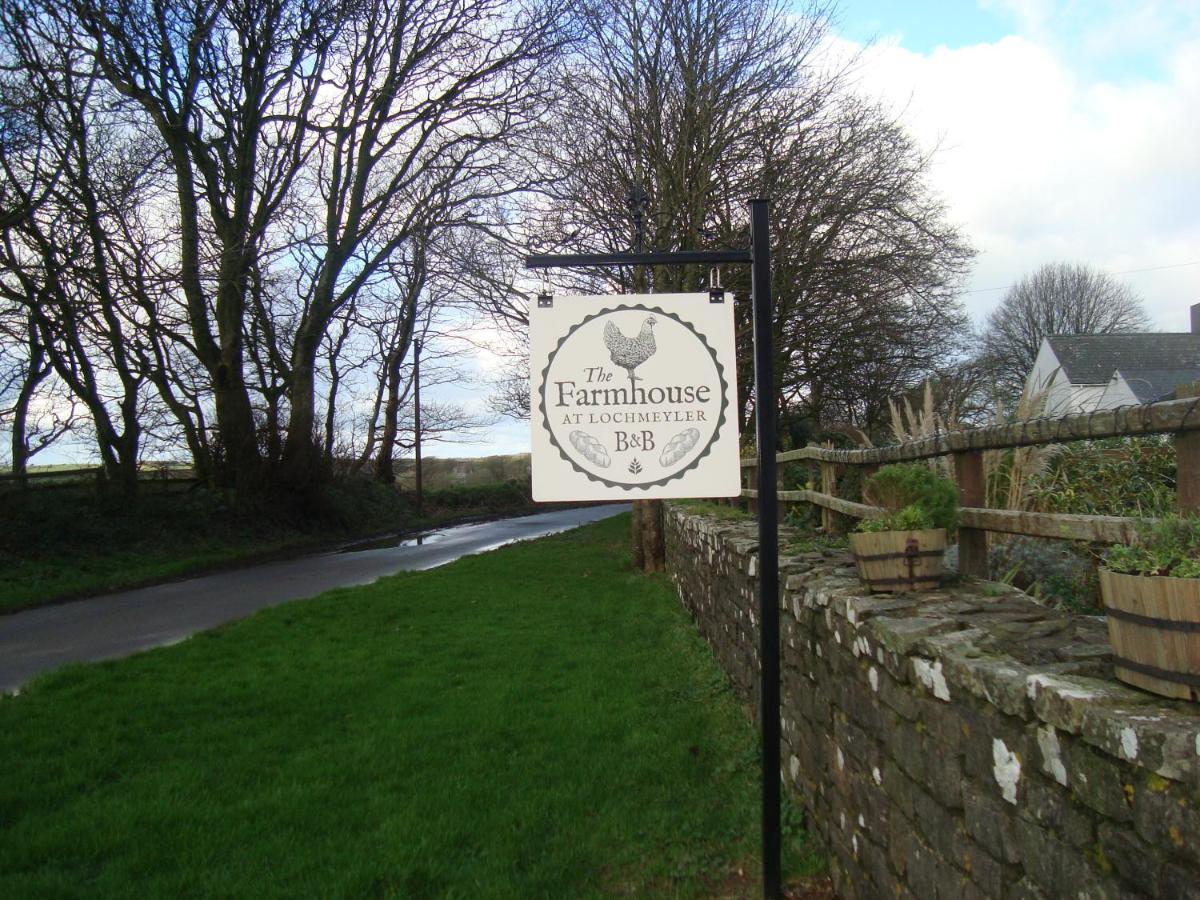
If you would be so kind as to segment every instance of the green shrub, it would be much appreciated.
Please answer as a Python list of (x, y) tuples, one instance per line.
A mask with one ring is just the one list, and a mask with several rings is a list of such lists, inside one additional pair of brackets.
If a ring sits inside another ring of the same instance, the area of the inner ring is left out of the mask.
[(863, 497), (867, 503), (885, 508), (889, 512), (882, 517), (861, 520), (858, 531), (873, 532), (892, 530), (923, 530), (933, 528), (954, 529), (957, 520), (958, 502), (957, 489), (953, 482), (922, 464), (895, 464), (881, 468), (866, 480), (863, 487)]
[(1027, 492), (1031, 509), (1043, 512), (1126, 516), (1154, 518), (1171, 515), (1177, 507), (1175, 451), (1168, 437), (1152, 436), (1079, 442), (1059, 447), (1047, 455), (1044, 467), (1029, 476)]
[(989, 549), (989, 566), (992, 579), (1013, 585), (1048, 604), (1074, 610), (1094, 613), (1099, 603), (1099, 587), (1096, 569), (1096, 560), (1086, 544), (1080, 542), (1020, 536), (1012, 536), (1005, 540), (994, 542)]
[(1200, 517), (1169, 516), (1154, 522), (1140, 522), (1136, 541), (1130, 545), (1116, 545), (1110, 548), (1104, 562), (1112, 571), (1125, 574), (1169, 576), (1200, 579)]
[(429, 508), (453, 511), (471, 510), (489, 512), (528, 507), (531, 503), (529, 482), (519, 480), (510, 480), (499, 483), (452, 487), (425, 492), (425, 503)]
[(857, 529), (861, 533), (874, 533), (888, 531), (914, 531), (931, 529), (942, 526), (935, 525), (929, 512), (917, 504), (912, 504), (900, 510), (888, 514), (884, 516), (862, 520)]

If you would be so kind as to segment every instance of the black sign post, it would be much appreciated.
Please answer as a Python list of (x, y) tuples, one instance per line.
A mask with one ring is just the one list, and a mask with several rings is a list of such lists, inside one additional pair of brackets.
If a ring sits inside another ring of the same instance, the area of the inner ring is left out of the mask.
[(763, 897), (767, 900), (777, 900), (781, 895), (781, 852), (779, 600), (777, 501), (775, 448), (777, 433), (772, 323), (771, 272), (769, 241), (769, 201), (765, 199), (750, 200), (751, 250), (680, 251), (672, 252), (557, 255), (533, 255), (526, 258), (526, 267), (540, 269), (627, 266), (751, 264), (752, 286), (756, 430), (758, 454), (758, 520), (759, 542), (758, 590), (760, 629), (760, 719), (762, 739), (762, 830)]

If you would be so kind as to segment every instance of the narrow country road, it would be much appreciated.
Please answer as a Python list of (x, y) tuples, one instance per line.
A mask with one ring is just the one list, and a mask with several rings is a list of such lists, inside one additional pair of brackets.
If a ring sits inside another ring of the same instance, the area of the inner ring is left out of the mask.
[(455, 527), (404, 540), (379, 541), (307, 556), (0, 616), (0, 693), (11, 693), (34, 676), (69, 662), (109, 659), (181, 641), (190, 635), (251, 614), (261, 608), (315, 595), (329, 589), (370, 583), (382, 576), (400, 571), (431, 569), (470, 554), (486, 551), (513, 542), (560, 532), (628, 510), (626, 504), (567, 510)]

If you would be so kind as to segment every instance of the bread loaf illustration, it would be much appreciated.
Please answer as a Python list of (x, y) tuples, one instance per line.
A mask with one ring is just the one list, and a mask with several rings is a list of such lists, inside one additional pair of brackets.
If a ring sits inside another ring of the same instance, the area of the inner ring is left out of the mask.
[(573, 447), (593, 464), (601, 468), (607, 468), (610, 464), (610, 457), (605, 447), (596, 438), (585, 432), (578, 430), (570, 432), (569, 439)]
[(701, 437), (697, 428), (689, 428), (672, 437), (664, 447), (660, 455), (660, 465), (669, 466), (677, 462), (693, 449)]

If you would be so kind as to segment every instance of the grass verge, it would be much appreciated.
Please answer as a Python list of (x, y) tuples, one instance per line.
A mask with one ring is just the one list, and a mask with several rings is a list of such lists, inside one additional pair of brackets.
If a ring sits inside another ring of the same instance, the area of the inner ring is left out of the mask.
[[(564, 534), (276, 608), (177, 645), (119, 661), (61, 669), (0, 704), (0, 896), (139, 895), (493, 897), (706, 896), (757, 857), (759, 809), (755, 733), (665, 580), (635, 575), (627, 565), (628, 517), (623, 516)], [(815, 871), (821, 864), (797, 826), (788, 831), (786, 866), (793, 876)]]

